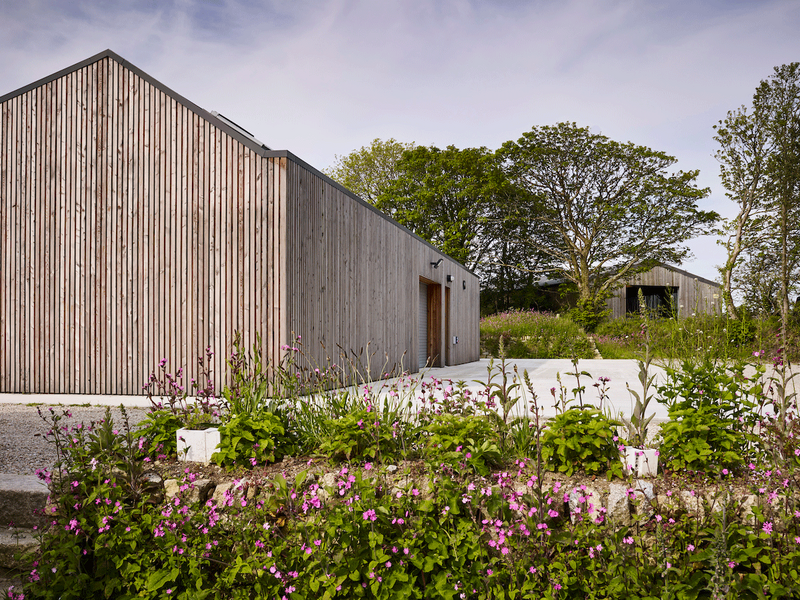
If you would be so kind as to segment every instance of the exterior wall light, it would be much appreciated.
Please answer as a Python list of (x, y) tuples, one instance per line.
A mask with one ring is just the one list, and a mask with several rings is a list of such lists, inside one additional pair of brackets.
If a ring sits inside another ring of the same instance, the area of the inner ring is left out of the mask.
[(432, 262), (430, 263), (434, 269), (438, 269), (441, 264), (443, 261), (443, 259), (441, 257), (438, 261)]

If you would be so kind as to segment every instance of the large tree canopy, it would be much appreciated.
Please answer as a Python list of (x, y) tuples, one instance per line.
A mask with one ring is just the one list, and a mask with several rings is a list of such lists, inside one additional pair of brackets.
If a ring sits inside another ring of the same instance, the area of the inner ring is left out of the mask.
[[(337, 155), (336, 164), (325, 172), (407, 227), (480, 275), (482, 287), (492, 290), (492, 305), (499, 309), (509, 308), (511, 295), (527, 285), (531, 286), (535, 277), (529, 273), (536, 268), (539, 255), (519, 245), (518, 222), (508, 218), (502, 212), (507, 203), (506, 197), (517, 189), (509, 183), (496, 154), (484, 148), (424, 147), (376, 139), (371, 144), (343, 157)], [(528, 271), (521, 274), (520, 267)]]
[(546, 253), (552, 260), (555, 273), (575, 284), (582, 305), (596, 309), (623, 277), (651, 268), (656, 262), (681, 263), (689, 253), (684, 241), (708, 231), (718, 218), (717, 213), (698, 210), (697, 202), (709, 193), (695, 185), (697, 171), (667, 173), (676, 160), (664, 153), (630, 143), (619, 143), (571, 123), (560, 123), (554, 126), (535, 127), (516, 142), (506, 142), (500, 152), (508, 177), (522, 190), (509, 207), (512, 213), (534, 225), (525, 241), (532, 250)]
[(508, 186), (500, 170), (494, 153), (484, 148), (459, 149), (452, 146), (442, 149), (433, 146), (415, 148), (405, 152), (397, 165), (398, 176), (379, 196), (375, 205), (455, 259), (474, 271), (485, 259), (494, 239), (492, 232), (493, 214), (499, 205), (498, 197), (507, 191)]

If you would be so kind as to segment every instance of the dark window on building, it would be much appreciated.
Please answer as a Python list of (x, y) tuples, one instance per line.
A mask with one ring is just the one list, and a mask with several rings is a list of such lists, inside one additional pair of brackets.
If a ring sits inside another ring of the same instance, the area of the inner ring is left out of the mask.
[(626, 286), (626, 312), (630, 314), (638, 314), (639, 310), (639, 302), (638, 295), (640, 290), (642, 291), (645, 303), (648, 309), (653, 314), (663, 317), (676, 317), (678, 305), (678, 288), (666, 286)]

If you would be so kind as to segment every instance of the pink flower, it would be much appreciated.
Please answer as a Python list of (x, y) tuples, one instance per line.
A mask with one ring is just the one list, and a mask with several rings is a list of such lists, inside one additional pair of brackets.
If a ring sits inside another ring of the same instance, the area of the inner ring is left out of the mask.
[(376, 513), (374, 509), (369, 509), (363, 513), (363, 519), (366, 520), (376, 521), (377, 517)]
[(695, 546), (693, 544), (689, 544), (687, 547), (687, 549), (690, 553), (691, 552), (695, 550)]
[(767, 534), (771, 534), (773, 529), (773, 525), (772, 522), (765, 522), (762, 527), (762, 531), (766, 533)]

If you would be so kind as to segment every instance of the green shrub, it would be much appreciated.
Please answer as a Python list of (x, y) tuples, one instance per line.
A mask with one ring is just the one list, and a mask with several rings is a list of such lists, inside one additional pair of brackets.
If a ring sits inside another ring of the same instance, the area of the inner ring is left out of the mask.
[(330, 437), (320, 445), (319, 451), (334, 460), (390, 460), (398, 457), (398, 437), (396, 428), (399, 424), (385, 419), (371, 407), (365, 407), (354, 411), (342, 417), (327, 421), (326, 426)]
[(233, 415), (220, 426), (220, 443), (218, 451), (212, 455), (212, 461), (220, 465), (230, 466), (234, 465), (253, 466), (259, 463), (271, 463), (281, 459), (285, 454), (294, 452), (295, 446), (293, 441), (286, 433), (285, 425), (277, 415), (265, 412), (257, 415), (245, 414)]
[(755, 323), (751, 320), (744, 318), (738, 320), (728, 320), (725, 329), (728, 344), (735, 347), (749, 347), (755, 340), (758, 329)]
[[(680, 370), (667, 368), (667, 383), (659, 388), (659, 402), (667, 405), (670, 420), (661, 426), (660, 454), (665, 465), (674, 470), (685, 470), (715, 474), (725, 470), (737, 471), (755, 457), (757, 438), (751, 433), (758, 418), (755, 411), (762, 393), (756, 377), (752, 380), (744, 377), (744, 366), (740, 364), (729, 367), (708, 361), (698, 364), (688, 361), (683, 363)], [(763, 367), (757, 375), (763, 374)]]
[(588, 475), (606, 474), (610, 480), (614, 475), (622, 477), (623, 472), (619, 449), (615, 436), (615, 429), (620, 424), (609, 419), (598, 410), (592, 407), (585, 406), (568, 409), (558, 414), (550, 421), (541, 438), (542, 452), (542, 459), (549, 468), (570, 476), (577, 471), (582, 470)]
[(176, 456), (177, 451), (177, 442), (176, 431), (184, 426), (183, 421), (171, 411), (162, 409), (149, 412), (139, 424), (136, 432), (145, 438), (152, 458)]
[(569, 312), (570, 318), (581, 327), (590, 332), (594, 332), (598, 326), (609, 314), (610, 310), (607, 306), (605, 298), (601, 297), (591, 299), (579, 298), (575, 306)]
[(424, 452), (426, 459), (436, 465), (443, 463), (456, 467), (469, 467), (481, 475), (488, 475), (489, 468), (501, 464), (501, 454), (498, 448), (496, 435), (491, 424), (486, 418), (477, 415), (461, 416), (447, 413), (434, 416), (425, 429), (428, 436)]

